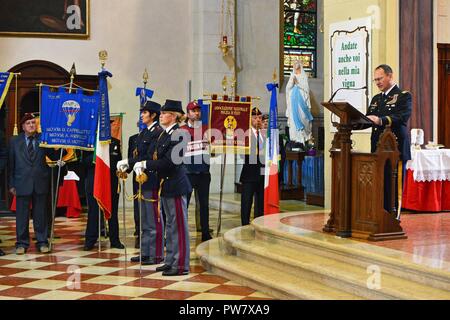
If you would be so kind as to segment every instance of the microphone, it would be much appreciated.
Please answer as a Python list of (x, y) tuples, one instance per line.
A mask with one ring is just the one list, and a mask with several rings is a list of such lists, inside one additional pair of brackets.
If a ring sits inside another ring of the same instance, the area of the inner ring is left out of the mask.
[(353, 91), (365, 90), (369, 87), (365, 86), (361, 88), (346, 88), (348, 87), (341, 88), (335, 91), (330, 100), (329, 99), (329, 103), (333, 102), (333, 100), (339, 91), (340, 92), (342, 90), (355, 90)]

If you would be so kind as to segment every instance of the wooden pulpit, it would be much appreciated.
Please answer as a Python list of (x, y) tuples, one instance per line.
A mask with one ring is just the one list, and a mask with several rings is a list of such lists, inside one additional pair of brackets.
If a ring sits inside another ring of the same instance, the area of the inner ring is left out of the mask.
[[(348, 103), (338, 102), (325, 102), (321, 104), (340, 118), (340, 123), (333, 124), (339, 129), (332, 143), (331, 155), (332, 161), (331, 212), (329, 220), (323, 230), (324, 232), (333, 233), (340, 237), (346, 238), (351, 237), (374, 241), (380, 241), (407, 238), (397, 218), (396, 193), (397, 168), (400, 157), (396, 138), (389, 126), (381, 136), (375, 153), (361, 153), (353, 151), (351, 136), (353, 130), (362, 130), (372, 127), (373, 122)], [(385, 190), (391, 190), (386, 198)]]

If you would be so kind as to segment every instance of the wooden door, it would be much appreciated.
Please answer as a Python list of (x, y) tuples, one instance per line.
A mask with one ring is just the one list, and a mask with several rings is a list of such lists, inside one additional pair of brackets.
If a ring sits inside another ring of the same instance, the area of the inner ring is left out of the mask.
[(439, 62), (438, 67), (439, 68), (438, 75), (439, 79), (438, 84), (438, 143), (445, 145), (446, 148), (450, 148), (450, 128), (449, 124), (450, 118), (450, 44), (438, 44), (438, 58)]
[[(36, 85), (42, 83), (50, 85), (62, 85), (70, 82), (70, 76), (69, 72), (60, 66), (48, 61), (36, 60), (32, 60), (17, 65), (8, 70), (8, 72), (21, 73), (16, 89), (15, 81), (12, 82), (8, 95), (0, 112), (0, 137), (2, 144), (8, 147), (15, 128), (16, 124), (25, 113), (35, 112), (39, 112), (39, 91)], [(9, 213), (10, 195), (8, 191), (8, 165), (5, 171), (0, 172), (0, 213)], [(76, 75), (75, 82), (82, 87), (93, 90), (98, 89), (98, 76), (94, 75)], [(16, 100), (17, 95), (17, 116), (15, 111)], [(21, 132), (20, 125), (17, 132)]]

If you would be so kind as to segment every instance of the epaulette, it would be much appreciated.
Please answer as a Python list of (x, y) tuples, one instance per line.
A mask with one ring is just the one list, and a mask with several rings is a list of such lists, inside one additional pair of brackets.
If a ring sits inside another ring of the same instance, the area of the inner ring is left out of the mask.
[(402, 94), (404, 94), (411, 93), (409, 91), (403, 91)]

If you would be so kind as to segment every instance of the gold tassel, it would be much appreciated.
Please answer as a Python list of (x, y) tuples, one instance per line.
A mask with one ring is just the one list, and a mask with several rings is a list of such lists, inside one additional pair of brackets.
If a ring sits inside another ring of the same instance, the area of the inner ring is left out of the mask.
[(400, 217), (402, 205), (402, 201), (403, 183), (403, 163), (400, 159), (398, 166), (398, 207), (397, 211), (398, 217)]

